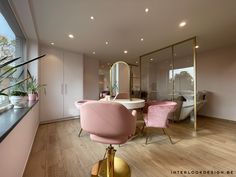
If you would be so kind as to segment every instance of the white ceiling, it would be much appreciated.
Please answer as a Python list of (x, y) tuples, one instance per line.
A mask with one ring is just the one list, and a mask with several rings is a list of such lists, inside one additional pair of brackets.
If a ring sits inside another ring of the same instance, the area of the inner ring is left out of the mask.
[[(199, 51), (204, 51), (236, 43), (236, 0), (142, 0), (30, 0), (32, 10), (40, 42), (49, 45), (52, 41), (58, 47), (86, 54), (104, 60), (126, 60), (135, 61), (140, 55), (188, 38), (194, 36), (198, 36)], [(178, 24), (184, 20), (188, 23), (185, 27), (179, 29)], [(74, 35), (75, 39), (69, 39), (67, 35), (71, 33)], [(145, 8), (149, 8), (149, 12), (145, 14)], [(94, 16), (94, 20), (90, 20), (90, 16)], [(123, 53), (124, 50), (128, 50), (128, 54)], [(144, 37), (143, 43), (139, 40)], [(91, 53), (95, 51), (95, 56)], [(104, 44), (108, 41), (109, 45)]]

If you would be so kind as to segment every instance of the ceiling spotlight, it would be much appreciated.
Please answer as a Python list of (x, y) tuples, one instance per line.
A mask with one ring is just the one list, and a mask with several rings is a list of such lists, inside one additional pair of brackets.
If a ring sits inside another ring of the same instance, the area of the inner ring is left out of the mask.
[(105, 44), (108, 45), (108, 41), (106, 41)]
[(186, 22), (185, 21), (181, 21), (183, 22), (179, 23), (179, 27), (183, 27), (186, 26)]
[(74, 38), (74, 35), (73, 34), (69, 34), (68, 37), (72, 39)]
[(153, 58), (151, 58), (150, 61), (153, 61)]
[(139, 40), (144, 41), (144, 39), (142, 38)]
[(94, 50), (92, 53), (95, 54), (96, 54)]
[(199, 45), (196, 45), (195, 47), (196, 49), (199, 48)]
[(128, 52), (129, 51), (125, 50), (124, 53), (127, 54)]
[(145, 10), (146, 13), (150, 11), (149, 10), (147, 7)]
[(49, 43), (52, 45), (54, 45), (54, 42)]
[(94, 17), (92, 16), (89, 18), (92, 20), (94, 20)]

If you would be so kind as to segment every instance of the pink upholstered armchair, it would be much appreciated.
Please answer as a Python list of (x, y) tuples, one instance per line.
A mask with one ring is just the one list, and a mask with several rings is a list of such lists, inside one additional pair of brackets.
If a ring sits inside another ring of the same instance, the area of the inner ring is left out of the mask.
[[(90, 101), (96, 101), (94, 100), (79, 100), (81, 101), (77, 101), (73, 104), (77, 107), (76, 108), (80, 110), (81, 106), (85, 103), (89, 102)], [(83, 130), (81, 127), (78, 135), (80, 137)]]
[[(173, 143), (170, 136), (165, 132), (165, 128), (169, 127), (168, 126), (168, 116), (171, 112), (175, 111), (177, 103), (176, 102), (168, 101), (162, 101), (160, 102), (155, 102), (148, 104), (147, 110), (147, 114), (144, 114), (144, 125), (143, 130), (146, 125), (146, 128), (151, 127), (158, 128), (162, 128), (163, 132), (168, 136), (171, 143), (173, 144)], [(147, 132), (146, 133), (146, 143), (147, 145), (148, 138), (149, 136)]]
[[(81, 119), (81, 125), (82, 129), (89, 133), (91, 140), (101, 143), (105, 144), (109, 144), (106, 153), (106, 159), (101, 160), (93, 166), (92, 171), (92, 175), (113, 177), (116, 176), (118, 165), (122, 164), (123, 168), (119, 173), (119, 175), (125, 177), (130, 175), (130, 170), (128, 165), (121, 159), (114, 156), (116, 151), (111, 144), (123, 144), (128, 140), (131, 135), (135, 133), (136, 123), (136, 117), (131, 114), (129, 110), (122, 105), (118, 103), (112, 102), (108, 102), (92, 101), (84, 104), (80, 107)], [(134, 111), (133, 114), (136, 114), (136, 111)]]

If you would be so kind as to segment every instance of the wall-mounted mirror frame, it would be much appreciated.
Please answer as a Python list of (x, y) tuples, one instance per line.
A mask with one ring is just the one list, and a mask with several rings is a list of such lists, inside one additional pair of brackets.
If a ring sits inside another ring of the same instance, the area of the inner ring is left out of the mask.
[[(127, 99), (131, 100), (131, 73), (130, 67), (126, 62), (122, 61), (118, 61), (114, 63), (113, 63), (110, 69), (110, 93), (111, 97), (116, 97), (118, 93), (128, 93), (128, 95)], [(126, 91), (120, 90), (121, 79), (122, 79), (123, 82), (126, 82), (128, 89), (127, 87)], [(126, 73), (121, 73), (120, 70), (121, 66), (124, 66), (126, 70)], [(123, 75), (123, 78), (119, 78), (121, 77), (119, 76)], [(115, 90), (117, 91), (114, 91)]]
[[(174, 78), (175, 75), (174, 70), (176, 69), (175, 65), (176, 55), (176, 51), (178, 50), (178, 46), (182, 45), (185, 43), (190, 43), (191, 49), (190, 47), (191, 53), (192, 63), (191, 63), (193, 67), (192, 71), (193, 85), (193, 105), (194, 109), (192, 117), (193, 117), (193, 127), (196, 132), (197, 130), (197, 73), (197, 69), (196, 64), (197, 66), (196, 57), (196, 50), (197, 40), (195, 35), (194, 37), (187, 39), (171, 45), (165, 47), (151, 52), (145, 54), (140, 56), (140, 62), (139, 60), (140, 66), (140, 97), (142, 97), (142, 93), (147, 91), (145, 90), (147, 90), (146, 85), (148, 85), (147, 87), (153, 87), (149, 83), (147, 84), (145, 82), (144, 86), (143, 83), (147, 76), (146, 75), (142, 73), (146, 72), (150, 68), (145, 68), (145, 64), (144, 61), (150, 60), (154, 60), (150, 57), (156, 53), (160, 53), (164, 51), (168, 51), (168, 56), (169, 68), (164, 68), (169, 71), (171, 75), (172, 73), (172, 78)], [(175, 89), (175, 81), (176, 80), (172, 79), (170, 84), (166, 83), (170, 86), (165, 87), (169, 89), (169, 93), (172, 88), (172, 101), (174, 98), (174, 96), (176, 92)], [(149, 89), (151, 90), (151, 88), (148, 88)], [(149, 74), (148, 77), (150, 77)]]

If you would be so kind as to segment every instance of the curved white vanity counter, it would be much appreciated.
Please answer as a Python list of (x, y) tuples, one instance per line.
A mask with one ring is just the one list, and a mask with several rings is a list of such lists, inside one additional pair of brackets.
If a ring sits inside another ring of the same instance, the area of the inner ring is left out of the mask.
[[(113, 102), (117, 102), (123, 105), (128, 109), (136, 109), (143, 108), (145, 105), (145, 100), (137, 98), (132, 98), (131, 100), (129, 99), (120, 99), (110, 100)], [(101, 99), (101, 101), (106, 101), (105, 99)]]

